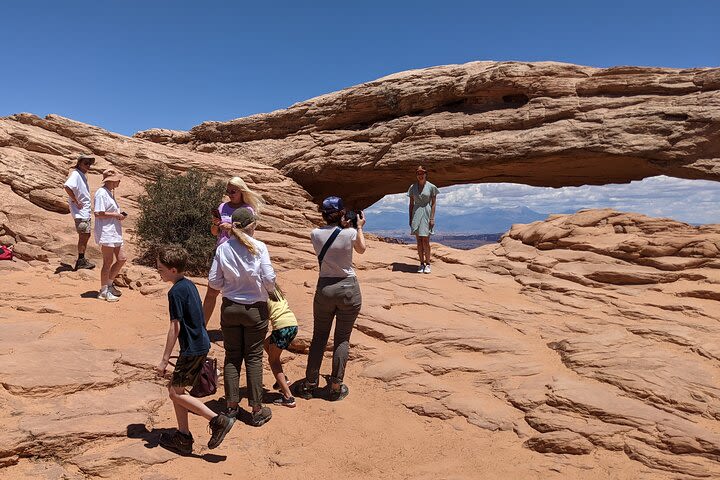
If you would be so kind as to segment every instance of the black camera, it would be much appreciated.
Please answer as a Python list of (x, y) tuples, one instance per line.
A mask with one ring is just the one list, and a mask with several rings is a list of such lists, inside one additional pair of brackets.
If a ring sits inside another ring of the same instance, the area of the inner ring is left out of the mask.
[(346, 212), (344, 217), (345, 221), (349, 223), (353, 228), (357, 229), (358, 225), (358, 213), (352, 210), (350, 210)]

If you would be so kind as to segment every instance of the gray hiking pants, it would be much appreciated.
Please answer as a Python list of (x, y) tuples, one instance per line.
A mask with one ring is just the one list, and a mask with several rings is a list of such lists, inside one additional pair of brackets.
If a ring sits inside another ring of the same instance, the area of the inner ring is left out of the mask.
[(317, 385), (324, 352), (327, 345), (334, 317), (336, 319), (334, 339), (332, 374), (331, 382), (342, 383), (349, 352), (349, 341), (353, 327), (361, 308), (362, 299), (359, 284), (355, 276), (339, 278), (331, 277), (320, 277), (317, 284), (313, 305), (314, 327), (306, 371), (306, 382)]
[(246, 376), (249, 405), (254, 406), (262, 405), (263, 385), (263, 342), (267, 333), (269, 315), (266, 301), (248, 305), (233, 302), (227, 298), (223, 298), (221, 310), (221, 329), (223, 334), (225, 351), (224, 370), (224, 384), (226, 400), (230, 402), (239, 402), (240, 370), (244, 359), (246, 366)]

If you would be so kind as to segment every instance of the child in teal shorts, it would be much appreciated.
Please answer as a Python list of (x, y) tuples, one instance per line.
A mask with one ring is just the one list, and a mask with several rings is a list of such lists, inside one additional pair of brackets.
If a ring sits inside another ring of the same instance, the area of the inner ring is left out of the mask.
[(298, 332), (298, 323), (282, 291), (276, 282), (274, 291), (269, 293), (268, 305), (270, 322), (272, 329), (270, 336), (264, 341), (264, 347), (268, 355), (269, 363), (276, 382), (272, 387), (282, 393), (282, 397), (272, 403), (292, 408), (296, 406), (295, 400), (291, 393), (280, 359), (282, 352), (288, 348)]

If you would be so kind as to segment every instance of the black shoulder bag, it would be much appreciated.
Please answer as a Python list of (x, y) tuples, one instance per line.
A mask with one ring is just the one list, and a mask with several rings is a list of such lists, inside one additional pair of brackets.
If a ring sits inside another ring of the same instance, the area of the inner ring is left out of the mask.
[(342, 230), (337, 226), (323, 246), (319, 255), (318, 254), (318, 259), (320, 267), (321, 267), (323, 259), (327, 252), (330, 247)]

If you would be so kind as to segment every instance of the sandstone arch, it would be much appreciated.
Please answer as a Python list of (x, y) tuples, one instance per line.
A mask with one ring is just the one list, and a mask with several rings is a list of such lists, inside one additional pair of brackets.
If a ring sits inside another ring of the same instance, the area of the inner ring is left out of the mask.
[(562, 63), (474, 62), (403, 72), (296, 104), (287, 109), (224, 122), (206, 122), (186, 132), (152, 129), (135, 135), (140, 138), (196, 150), (235, 156), (272, 165), (301, 184), (317, 201), (327, 194), (342, 193), (355, 207), (366, 207), (387, 194), (405, 191), (412, 178), (413, 166), (422, 163), (432, 171), (432, 181), (441, 187), (461, 183), (511, 182), (554, 187), (627, 182), (661, 174), (682, 178), (720, 180), (720, 68), (676, 69), (636, 67), (595, 68)]

